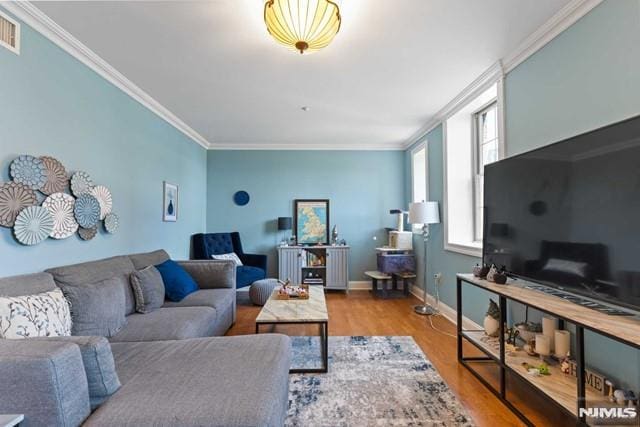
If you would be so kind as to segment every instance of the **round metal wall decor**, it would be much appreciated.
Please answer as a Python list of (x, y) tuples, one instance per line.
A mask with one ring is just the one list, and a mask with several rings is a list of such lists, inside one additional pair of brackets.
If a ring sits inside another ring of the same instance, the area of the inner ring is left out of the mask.
[(73, 174), (71, 178), (71, 190), (73, 194), (77, 197), (85, 193), (89, 193), (94, 186), (93, 181), (89, 174), (83, 171), (78, 171)]
[(14, 235), (19, 242), (25, 245), (35, 245), (41, 242), (47, 238), (53, 230), (54, 224), (53, 219), (46, 208), (39, 206), (29, 206), (21, 211), (16, 219), (14, 227)]
[(104, 220), (104, 227), (106, 231), (110, 234), (114, 234), (117, 230), (119, 226), (119, 217), (114, 213), (110, 213), (108, 214), (107, 214)]
[(100, 185), (91, 189), (90, 194), (94, 196), (98, 201), (100, 205), (101, 211), (100, 216), (100, 220), (103, 220), (112, 210), (112, 195), (109, 189), (104, 186)]
[(97, 232), (97, 227), (88, 228), (84, 228), (80, 227), (78, 231), (78, 233), (81, 239), (87, 241), (92, 239), (96, 236)]
[(62, 163), (53, 157), (43, 156), (40, 159), (44, 166), (44, 172), (46, 179), (45, 183), (40, 190), (40, 191), (46, 195), (50, 195), (56, 193), (64, 191), (68, 184), (69, 178), (66, 170)]
[(48, 210), (53, 219), (54, 223), (53, 229), (49, 236), (55, 239), (64, 239), (69, 237), (77, 231), (79, 226), (74, 216), (74, 211), (75, 199), (69, 194), (59, 192), (53, 194), (46, 198), (42, 205), (42, 206)]
[(47, 180), (45, 173), (45, 167), (42, 160), (36, 157), (28, 155), (22, 155), (12, 161), (10, 168), (10, 174), (14, 181), (26, 185), (34, 190), (38, 190), (43, 187)]
[(239, 206), (244, 206), (248, 204), (250, 200), (250, 196), (249, 195), (246, 191), (237, 191), (233, 196), (235, 204)]
[(75, 202), (74, 211), (75, 218), (79, 225), (84, 228), (90, 228), (95, 227), (99, 220), (100, 216), (100, 205), (97, 199), (93, 196), (89, 194), (81, 194)]
[(9, 227), (13, 227), (16, 219), (21, 210), (29, 206), (37, 205), (38, 201), (35, 191), (23, 184), (11, 181), (6, 183), (0, 184), (0, 226)]

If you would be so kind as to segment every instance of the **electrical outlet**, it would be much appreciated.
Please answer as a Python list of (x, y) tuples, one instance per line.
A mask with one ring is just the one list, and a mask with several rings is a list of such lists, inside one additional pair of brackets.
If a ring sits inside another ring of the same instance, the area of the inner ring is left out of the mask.
[(435, 275), (434, 273), (434, 278), (436, 285), (440, 286), (442, 283), (442, 277), (443, 279), (442, 273), (436, 273)]

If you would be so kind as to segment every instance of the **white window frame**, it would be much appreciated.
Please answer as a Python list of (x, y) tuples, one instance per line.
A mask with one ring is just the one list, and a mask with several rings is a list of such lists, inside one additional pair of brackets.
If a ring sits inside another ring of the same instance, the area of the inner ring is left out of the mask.
[(1, 40), (0, 41), (0, 46), (5, 48), (18, 55), (20, 55), (20, 51), (21, 39), (20, 37), (21, 33), (21, 27), (19, 22), (5, 13), (0, 9), (0, 16), (5, 19), (11, 23), (15, 25), (15, 42), (16, 46), (15, 47)]
[[(492, 78), (490, 78), (461, 94), (457, 98), (459, 101), (448, 108), (448, 112), (443, 117), (442, 122), (443, 144), (443, 193), (444, 233), (444, 250), (474, 257), (482, 257), (482, 242), (473, 242), (475, 236), (471, 236), (470, 243), (466, 244), (455, 243), (450, 241), (448, 222), (449, 222), (448, 191), (448, 141), (447, 120), (475, 100), (483, 93), (492, 86), (496, 84), (497, 99), (493, 100), (497, 103), (498, 127), (498, 160), (505, 158), (505, 151), (506, 142), (504, 124), (504, 79), (501, 70), (499, 74)], [(475, 144), (472, 139), (470, 149), (475, 151)], [(473, 153), (472, 166), (475, 165), (475, 156)], [(471, 200), (472, 206), (475, 206), (475, 200)], [(475, 215), (472, 215), (472, 219), (475, 224)], [(476, 192), (472, 191), (474, 198)], [(470, 124), (474, 127), (473, 120)], [(475, 185), (472, 181), (471, 185)]]
[[(480, 162), (482, 161), (482, 143), (480, 140), (480, 132), (478, 120), (479, 115), (488, 110), (495, 105), (497, 114), (497, 97), (480, 106), (472, 114), (472, 148), (473, 152), (472, 157), (473, 167), (472, 175), (474, 188), (473, 189), (473, 236), (474, 242), (482, 244), (482, 237), (478, 238), (480, 226), (477, 215), (477, 210), (479, 206), (483, 201), (479, 200), (480, 196), (479, 177), (484, 175)], [(498, 133), (499, 124), (496, 129), (496, 138), (500, 147), (500, 137)], [(500, 159), (500, 155), (498, 155), (498, 160)]]
[[(424, 150), (425, 158), (425, 201), (429, 200), (429, 161), (428, 144), (428, 140), (424, 139), (423, 141), (412, 148), (410, 152), (411, 180), (411, 203), (416, 201), (415, 187), (414, 182), (415, 184), (414, 156), (420, 151)], [(413, 224), (411, 228), (414, 233), (422, 233), (422, 225), (418, 224)]]

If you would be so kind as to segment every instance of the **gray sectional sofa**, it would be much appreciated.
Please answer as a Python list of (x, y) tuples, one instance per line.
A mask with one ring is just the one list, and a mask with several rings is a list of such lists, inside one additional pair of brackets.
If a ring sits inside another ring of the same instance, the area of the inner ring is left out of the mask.
[(24, 426), (283, 426), (288, 404), (288, 373), (290, 362), (289, 338), (282, 335), (272, 334), (232, 337), (221, 337), (235, 320), (235, 264), (228, 261), (184, 261), (180, 263), (195, 280), (200, 289), (179, 302), (167, 302), (162, 308), (147, 314), (135, 313), (135, 302), (129, 283), (129, 274), (150, 265), (156, 265), (170, 258), (165, 251), (155, 251), (50, 269), (42, 273), (0, 279), (0, 295), (11, 296), (28, 295), (53, 290), (57, 285), (92, 284), (116, 277), (125, 289), (126, 325), (107, 341), (104, 337), (92, 340), (111, 350), (120, 387), (92, 412), (88, 389), (96, 385), (87, 383), (86, 356), (72, 340), (0, 339), (0, 413), (25, 413)]

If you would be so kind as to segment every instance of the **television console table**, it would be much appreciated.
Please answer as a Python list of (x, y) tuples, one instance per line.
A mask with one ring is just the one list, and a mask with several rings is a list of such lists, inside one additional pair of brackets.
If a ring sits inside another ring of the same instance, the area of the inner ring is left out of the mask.
[[(458, 274), (456, 279), (457, 303), (457, 360), (462, 364), (521, 419), (528, 425), (533, 425), (529, 419), (508, 400), (506, 375), (513, 373), (552, 400), (568, 414), (574, 417), (578, 425), (587, 425), (592, 421), (584, 416), (579, 416), (580, 408), (586, 408), (595, 403), (600, 407), (616, 405), (608, 402), (608, 397), (586, 387), (584, 332), (585, 329), (640, 350), (640, 319), (635, 316), (617, 316), (605, 314), (540, 291), (526, 288), (528, 281), (509, 279), (506, 285), (501, 285), (474, 277), (472, 274)], [(566, 322), (575, 325), (575, 355), (577, 377), (563, 374), (557, 366), (550, 366), (551, 376), (531, 376), (522, 368), (523, 363), (539, 364), (541, 360), (522, 351), (507, 353), (505, 347), (505, 329), (507, 306), (507, 299), (535, 309), (558, 319), (560, 329), (564, 328)], [(463, 284), (475, 286), (498, 296), (501, 319), (497, 347), (490, 345), (483, 330), (463, 330), (463, 311), (462, 300)], [(491, 362), (496, 363), (499, 371), (499, 387), (495, 387), (476, 370), (472, 366), (472, 362)], [(463, 343), (464, 339), (482, 352), (485, 356), (471, 357), (463, 355)]]

